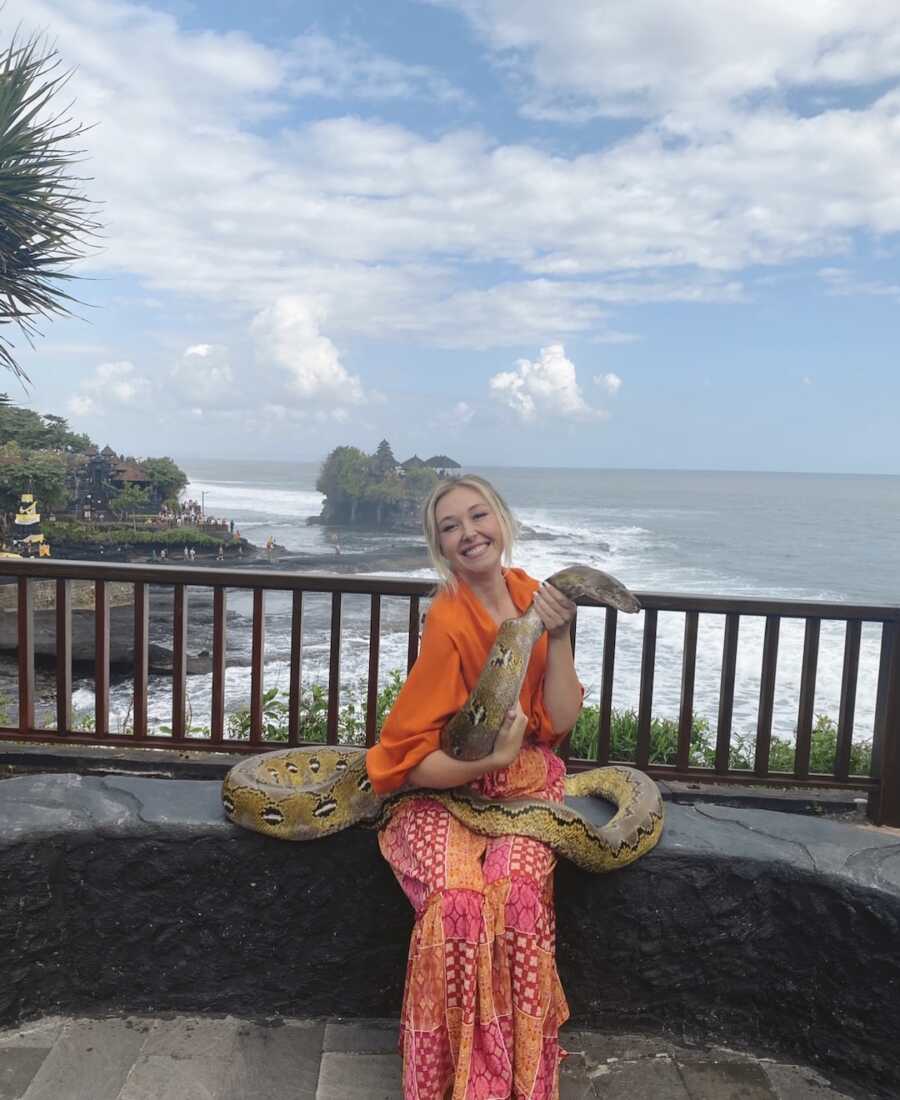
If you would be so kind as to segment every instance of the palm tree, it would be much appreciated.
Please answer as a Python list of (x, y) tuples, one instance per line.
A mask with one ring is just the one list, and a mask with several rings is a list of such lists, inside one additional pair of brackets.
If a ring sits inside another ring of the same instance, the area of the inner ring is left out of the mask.
[[(70, 75), (59, 70), (60, 61), (56, 50), (46, 48), (38, 37), (22, 41), (14, 39), (0, 54), (0, 325), (15, 324), (30, 343), (37, 333), (39, 319), (70, 314), (75, 299), (62, 288), (73, 276), (67, 267), (86, 253), (99, 226), (89, 217), (90, 203), (78, 190), (83, 180), (71, 174), (71, 169), (82, 153), (69, 144), (85, 130), (52, 105)], [(15, 359), (12, 341), (0, 333), (0, 365), (27, 382), (27, 376)]]

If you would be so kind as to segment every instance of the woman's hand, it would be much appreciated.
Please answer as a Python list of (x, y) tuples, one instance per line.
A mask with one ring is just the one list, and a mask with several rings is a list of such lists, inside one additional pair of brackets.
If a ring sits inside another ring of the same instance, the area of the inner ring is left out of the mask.
[(551, 585), (545, 582), (535, 593), (533, 599), (534, 605), (551, 639), (565, 636), (576, 613), (576, 605)]
[(515, 706), (509, 709), (505, 719), (497, 736), (491, 758), (492, 767), (488, 770), (497, 770), (508, 767), (516, 759), (521, 747), (527, 723), (527, 717), (523, 711), (518, 699)]

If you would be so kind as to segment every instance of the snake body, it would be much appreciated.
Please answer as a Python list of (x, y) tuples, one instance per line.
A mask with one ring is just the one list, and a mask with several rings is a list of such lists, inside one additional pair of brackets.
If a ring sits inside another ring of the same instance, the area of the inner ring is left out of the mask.
[[(609, 823), (598, 828), (569, 806), (537, 799), (488, 800), (466, 787), (442, 791), (410, 789), (385, 796), (374, 792), (365, 767), (365, 749), (331, 746), (303, 746), (265, 753), (245, 759), (231, 769), (225, 779), (222, 793), (226, 816), (237, 825), (280, 839), (305, 840), (320, 838), (356, 824), (379, 829), (402, 801), (426, 796), (442, 803), (452, 814), (475, 832), (492, 836), (519, 834), (542, 841), (583, 869), (597, 873), (626, 866), (654, 847), (661, 834), (665, 817), (657, 784), (642, 772), (624, 765), (614, 765), (567, 776), (566, 796), (599, 796), (618, 807)], [(506, 713), (518, 697), (533, 646), (545, 628), (533, 607), (502, 625), (478, 681), (462, 710), (447, 725), (441, 735), (442, 750), (459, 759), (478, 759), (489, 754)], [(640, 610), (638, 600), (612, 576), (583, 566), (574, 566), (553, 575), (548, 581), (571, 599), (584, 596), (628, 612)]]

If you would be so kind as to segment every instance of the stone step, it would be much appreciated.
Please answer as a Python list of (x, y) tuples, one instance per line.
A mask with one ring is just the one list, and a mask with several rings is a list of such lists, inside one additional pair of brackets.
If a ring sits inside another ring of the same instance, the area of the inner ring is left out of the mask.
[(60, 1100), (64, 1097), (80, 1100), (118, 1100), (122, 1088), (153, 1026), (151, 1022), (126, 1019), (75, 1019), (64, 1023), (55, 1041), (22, 1096), (22, 1100)]
[[(170, 1015), (157, 1017), (49, 1018), (0, 1033), (0, 1100), (244, 1100), (256, 1096), (271, 1100), (402, 1100), (401, 1061), (396, 1051), (398, 1022), (391, 1020), (248, 1020), (235, 1017)], [(812, 1069), (754, 1057), (722, 1048), (699, 1050), (649, 1036), (625, 1036), (566, 1029), (562, 1043), (570, 1053), (562, 1065), (560, 1100), (778, 1100), (851, 1100)]]

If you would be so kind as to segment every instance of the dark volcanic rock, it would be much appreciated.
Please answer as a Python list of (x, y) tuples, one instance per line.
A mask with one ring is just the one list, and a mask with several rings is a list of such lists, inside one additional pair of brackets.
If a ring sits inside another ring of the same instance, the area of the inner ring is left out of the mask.
[[(219, 783), (60, 775), (17, 778), (0, 783), (0, 1024), (52, 1012), (174, 1010), (357, 1016), (398, 1014), (411, 921), (409, 907), (377, 849), (374, 834), (355, 829), (315, 843), (291, 844), (263, 838), (228, 825), (220, 811)], [(576, 1023), (612, 1030), (647, 1030), (796, 1058), (863, 1081), (872, 1097), (896, 1096), (900, 1087), (900, 1052), (895, 1033), (900, 1004), (900, 842), (896, 836), (860, 827), (766, 811), (669, 805), (666, 834), (656, 850), (626, 871), (598, 877), (561, 865), (556, 882), (559, 966)], [(609, 808), (582, 800), (578, 806), (602, 821)]]
[[(166, 587), (150, 587), (150, 626), (149, 667), (152, 672), (172, 674), (172, 623), (173, 589)], [(188, 637), (198, 640), (199, 649), (187, 655), (187, 670), (189, 674), (211, 672), (210, 648), (212, 633), (212, 590), (190, 588), (188, 602)], [(133, 667), (134, 653), (134, 604), (119, 604), (109, 608), (109, 648), (111, 669), (120, 672), (129, 672)], [(95, 650), (95, 616), (93, 608), (76, 608), (71, 611), (71, 648), (73, 665), (78, 671), (93, 671)], [(55, 609), (34, 609), (33, 616), (35, 662), (51, 668), (55, 665), (56, 645)], [(17, 651), (17, 614), (13, 611), (0, 611), (0, 652), (14, 655)], [(226, 620), (232, 624), (236, 617), (228, 611)]]

